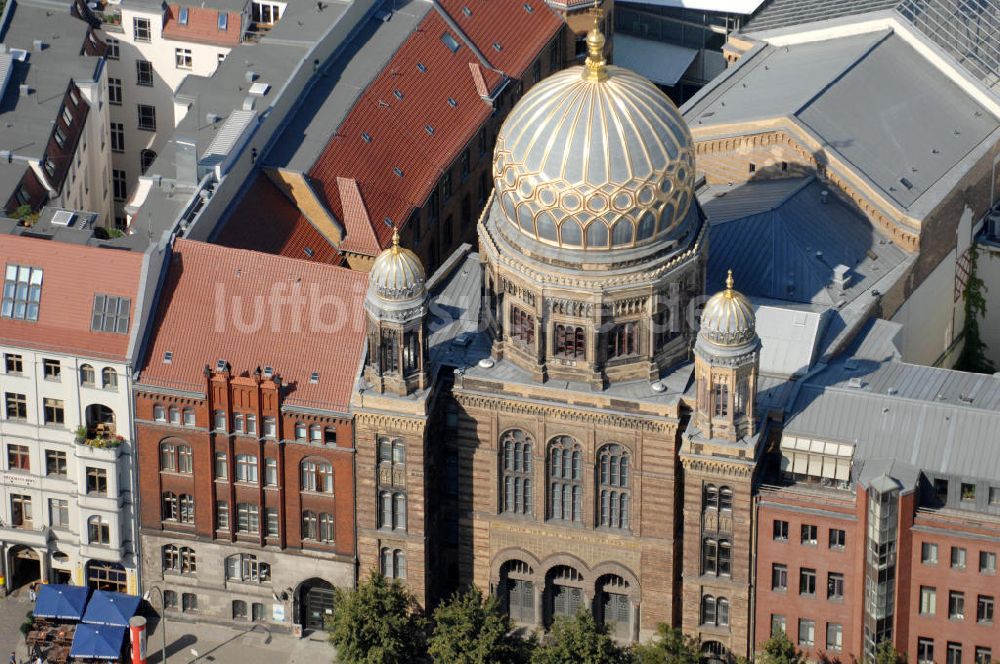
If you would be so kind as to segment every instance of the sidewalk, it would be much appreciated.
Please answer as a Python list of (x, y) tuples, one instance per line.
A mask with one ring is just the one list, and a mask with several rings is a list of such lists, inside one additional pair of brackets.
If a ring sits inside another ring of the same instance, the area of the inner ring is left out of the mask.
[[(166, 629), (167, 664), (334, 664), (334, 651), (321, 632), (302, 639), (283, 633), (269, 634), (264, 625), (248, 625), (244, 630), (202, 623), (172, 622), (168, 619)], [(18, 628), (33, 604), (25, 597), (8, 597), (0, 600), (0, 661), (6, 664), (11, 650), (15, 651), (19, 662), (28, 660), (28, 652)], [(157, 619), (151, 619), (148, 624), (152, 630), (147, 637), (147, 649), (149, 664), (161, 664), (162, 639)]]

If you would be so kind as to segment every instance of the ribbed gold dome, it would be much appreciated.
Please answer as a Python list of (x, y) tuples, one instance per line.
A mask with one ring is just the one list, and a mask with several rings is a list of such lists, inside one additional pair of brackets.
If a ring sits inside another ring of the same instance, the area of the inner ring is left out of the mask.
[(400, 246), (398, 232), (394, 232), (392, 247), (385, 250), (376, 258), (369, 273), (369, 288), (374, 290), (380, 298), (390, 301), (399, 301), (422, 297), (426, 294), (425, 282), (426, 276), (423, 265), (414, 252)]
[(733, 277), (730, 269), (726, 283), (726, 289), (716, 294), (709, 299), (703, 310), (699, 335), (718, 346), (738, 346), (751, 342), (756, 335), (755, 328), (755, 315), (752, 305), (744, 295), (733, 289)]
[(604, 37), (596, 27), (586, 38), (590, 53), (584, 66), (565, 69), (536, 84), (512, 110), (498, 134), (494, 160), (495, 192), (505, 219), (519, 232), (545, 244), (576, 249), (605, 250), (648, 245), (667, 235), (684, 220), (693, 199), (695, 169), (691, 134), (676, 107), (652, 82), (629, 70), (605, 64), (602, 53)]

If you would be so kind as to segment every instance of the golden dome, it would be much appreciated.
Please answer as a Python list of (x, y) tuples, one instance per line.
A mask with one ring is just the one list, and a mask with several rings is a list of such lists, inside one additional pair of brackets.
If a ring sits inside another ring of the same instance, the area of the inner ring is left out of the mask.
[(426, 276), (424, 268), (420, 260), (414, 252), (399, 245), (398, 230), (393, 233), (393, 245), (381, 253), (375, 260), (369, 274), (369, 286), (382, 300), (399, 301), (425, 297), (426, 292), (425, 284)]
[(731, 269), (727, 275), (726, 289), (716, 294), (709, 299), (703, 310), (699, 335), (717, 346), (738, 346), (752, 342), (756, 336), (755, 327), (755, 315), (752, 305), (744, 295), (733, 289), (733, 279)]
[(494, 158), (496, 198), (507, 222), (520, 233), (544, 244), (574, 249), (605, 250), (648, 245), (667, 237), (684, 221), (692, 203), (695, 176), (693, 144), (689, 130), (674, 103), (650, 81), (629, 70), (606, 64), (603, 54), (604, 36), (596, 26), (587, 36), (588, 56), (584, 65), (563, 70), (543, 80), (529, 90), (511, 112), (499, 131)]

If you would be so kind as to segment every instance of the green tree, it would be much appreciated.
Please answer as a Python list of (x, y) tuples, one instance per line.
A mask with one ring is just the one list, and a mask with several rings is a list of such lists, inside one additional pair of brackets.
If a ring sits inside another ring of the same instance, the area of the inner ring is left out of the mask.
[(337, 649), (337, 660), (343, 664), (409, 664), (423, 660), (426, 653), (426, 619), (422, 614), (415, 599), (399, 580), (389, 580), (375, 570), (368, 579), (361, 582), (355, 590), (336, 589), (333, 615), (327, 625), (330, 643)]
[(573, 618), (557, 617), (552, 626), (551, 632), (533, 652), (530, 659), (531, 664), (627, 664), (630, 660), (629, 652), (620, 647), (610, 636), (606, 625), (598, 625), (589, 611), (582, 609)]
[(700, 658), (700, 646), (697, 638), (692, 636), (685, 636), (679, 628), (673, 628), (661, 622), (657, 628), (657, 637), (646, 644), (637, 645), (633, 647), (633, 658), (637, 664), (699, 664)]
[(806, 658), (788, 638), (783, 631), (778, 631), (767, 641), (763, 645), (755, 660), (755, 664), (806, 664)]
[(906, 664), (907, 660), (906, 655), (897, 651), (892, 642), (888, 639), (884, 639), (877, 645), (872, 662), (875, 664)]
[(968, 277), (963, 291), (965, 322), (963, 333), (964, 341), (962, 351), (954, 366), (958, 370), (981, 373), (994, 373), (996, 368), (985, 355), (987, 344), (982, 340), (978, 320), (986, 315), (985, 283), (977, 275), (978, 259), (978, 250), (974, 242), (969, 251), (969, 266)]
[(428, 643), (428, 651), (434, 662), (445, 664), (481, 664), (526, 662), (530, 652), (531, 643), (512, 635), (509, 619), (500, 608), (499, 601), (494, 595), (484, 598), (479, 589), (472, 585), (464, 592), (457, 592), (446, 602), (438, 606), (433, 613), (434, 628)]

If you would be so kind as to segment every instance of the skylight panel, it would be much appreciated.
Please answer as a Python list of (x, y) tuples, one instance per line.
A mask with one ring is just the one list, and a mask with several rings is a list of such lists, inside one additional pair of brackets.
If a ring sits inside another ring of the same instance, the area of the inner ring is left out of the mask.
[(178, 23), (183, 26), (188, 25), (189, 13), (189, 7), (182, 7), (179, 12), (178, 19)]
[(448, 103), (452, 108), (456, 108), (458, 104), (456, 100), (452, 97), (448, 97)]
[(228, 13), (221, 11), (218, 14), (218, 31), (227, 31), (228, 23)]
[(6, 266), (5, 277), (2, 298), (0, 302), (0, 316), (19, 320), (38, 321), (43, 269), (11, 264)]
[(91, 331), (124, 334), (129, 332), (130, 298), (95, 293), (92, 316)]
[(417, 69), (422, 73), (426, 73), (427, 69), (426, 65), (425, 65), (419, 61), (416, 65)]
[(452, 53), (456, 53), (459, 49), (460, 45), (456, 39), (448, 32), (444, 32), (441, 37), (441, 41), (450, 49)]

